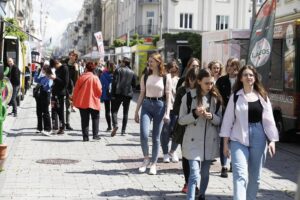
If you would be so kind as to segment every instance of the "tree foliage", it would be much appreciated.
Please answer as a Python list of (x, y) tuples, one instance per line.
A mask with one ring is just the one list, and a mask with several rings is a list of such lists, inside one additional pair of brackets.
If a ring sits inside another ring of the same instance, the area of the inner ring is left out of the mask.
[[(138, 34), (137, 33), (133, 35), (129, 42), (129, 45), (130, 47), (135, 45), (142, 44), (144, 43), (144, 39), (140, 39)], [(122, 39), (117, 39), (113, 41), (113, 47), (120, 47), (125, 46), (127, 45), (127, 41), (126, 41)]]
[[(23, 41), (28, 40), (28, 38), (27, 34), (20, 30), (21, 28), (19, 26), (17, 21), (13, 18), (7, 18), (4, 20), (10, 23), (10, 24), (6, 23), (5, 29), (5, 33), (4, 33), (5, 35), (14, 36), (18, 38), (21, 42), (25, 42)], [(13, 25), (10, 25), (11, 23)]]

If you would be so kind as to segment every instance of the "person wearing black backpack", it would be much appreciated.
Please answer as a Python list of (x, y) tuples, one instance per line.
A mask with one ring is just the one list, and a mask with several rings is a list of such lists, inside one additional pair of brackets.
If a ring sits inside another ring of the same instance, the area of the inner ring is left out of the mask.
[(49, 64), (49, 61), (45, 61), (42, 67), (42, 69), (36, 71), (36, 72), (34, 76), (34, 80), (37, 84), (37, 85), (34, 89), (34, 95), (36, 102), (36, 111), (38, 124), (37, 127), (37, 133), (41, 133), (47, 136), (50, 136), (51, 132), (51, 121), (49, 111), (50, 99), (51, 89), (55, 75), (52, 74)]
[[(187, 98), (186, 105), (188, 114), (189, 112), (190, 114), (191, 108), (192, 98), (190, 92), (190, 90), (194, 89), (196, 85), (197, 73), (198, 75), (199, 68), (197, 67), (193, 67), (187, 71), (185, 78), (185, 81), (182, 86), (177, 89), (175, 100), (173, 106), (173, 113), (177, 116), (177, 120), (174, 127), (173, 132), (173, 139), (179, 144), (181, 144), (181, 149), (182, 147), (182, 143), (185, 130), (185, 126), (181, 126), (178, 122), (178, 118), (182, 101), (182, 98), (185, 94)], [(182, 166), (185, 182), (181, 192), (186, 193), (187, 193), (188, 189), (189, 167), (189, 163), (187, 159), (183, 156), (182, 157)]]
[[(172, 81), (170, 75), (165, 75), (164, 62), (162, 56), (158, 53), (152, 53), (148, 60), (149, 68), (149, 74), (145, 73), (142, 77), (140, 82), (141, 88), (140, 94), (138, 99), (136, 108), (135, 113), (135, 121), (140, 124), (140, 135), (141, 145), (143, 153), (144, 158), (143, 162), (139, 168), (139, 173), (144, 173), (147, 169), (148, 166), (150, 166), (149, 174), (153, 175), (157, 174), (156, 165), (158, 158), (160, 142), (160, 136), (163, 124), (163, 121), (168, 123), (170, 112), (170, 103), (169, 103), (171, 92), (171, 87)], [(152, 158), (150, 162), (148, 138), (150, 130), (150, 125), (151, 119), (153, 123), (152, 140)], [(142, 107), (140, 117), (139, 114), (140, 106)]]
[(200, 189), (199, 200), (205, 200), (205, 194), (209, 180), (209, 171), (212, 161), (218, 156), (219, 146), (218, 148), (219, 140), (219, 126), (222, 120), (222, 106), (217, 106), (222, 104), (222, 98), (218, 91), (214, 85), (214, 79), (209, 69), (201, 69), (198, 74), (196, 88), (190, 91), (192, 97), (191, 112), (188, 112), (188, 108), (186, 104), (187, 98), (186, 94), (182, 99), (182, 103), (180, 107), (179, 120), (179, 124), (186, 125), (185, 133), (183, 138), (182, 149), (182, 153), (185, 158), (188, 159), (190, 170), (188, 185), (188, 189), (187, 200), (194, 200), (196, 187), (200, 180)]

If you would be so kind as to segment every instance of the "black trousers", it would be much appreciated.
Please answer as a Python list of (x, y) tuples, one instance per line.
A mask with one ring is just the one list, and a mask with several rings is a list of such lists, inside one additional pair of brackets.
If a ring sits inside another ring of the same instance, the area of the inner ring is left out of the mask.
[(50, 97), (50, 93), (44, 92), (46, 91), (41, 91), (41, 95), (37, 98), (36, 99), (36, 111), (38, 123), (37, 129), (40, 131), (44, 130), (47, 131), (51, 131), (51, 121), (49, 111)]
[(109, 129), (111, 129), (111, 114), (110, 116), (111, 110), (111, 102), (110, 100), (106, 100), (105, 102), (104, 100), (105, 112), (105, 116), (107, 123)]
[(121, 95), (113, 98), (111, 104), (112, 102), (112, 120), (113, 128), (119, 127), (118, 126), (118, 121), (117, 117), (118, 111), (120, 107), (121, 103), (123, 107), (123, 113), (122, 128), (122, 132), (125, 132), (127, 124), (128, 118), (128, 113), (131, 99), (130, 97), (122, 96)]
[(88, 139), (89, 137), (89, 120), (91, 114), (92, 122), (92, 127), (93, 137), (99, 136), (98, 135), (99, 129), (99, 125), (100, 111), (89, 108), (87, 109), (79, 109), (80, 111), (81, 121), (81, 125), (82, 129), (83, 139)]
[(70, 112), (71, 107), (70, 109), (71, 104), (69, 98), (69, 94), (67, 94), (66, 97), (65, 101), (66, 111), (66, 124), (69, 124), (70, 126), (70, 116), (71, 110)]
[[(190, 171), (189, 162), (187, 158), (186, 160), (186, 158), (182, 156), (182, 167), (184, 175), (185, 180), (185, 184), (188, 184), (188, 182)], [(181, 151), (182, 149), (182, 142), (181, 144)]]
[[(65, 96), (61, 95), (53, 95), (52, 98), (52, 120), (56, 120), (57, 121), (57, 116), (58, 114), (59, 122), (59, 127), (60, 129), (64, 129), (65, 128), (64, 111), (64, 100)], [(57, 122), (56, 122), (55, 122), (53, 129), (57, 128)]]
[(13, 86), (13, 92), (12, 97), (10, 103), (11, 104), (13, 109), (12, 110), (13, 113), (16, 114), (17, 114), (17, 98), (20, 87), (21, 86)]

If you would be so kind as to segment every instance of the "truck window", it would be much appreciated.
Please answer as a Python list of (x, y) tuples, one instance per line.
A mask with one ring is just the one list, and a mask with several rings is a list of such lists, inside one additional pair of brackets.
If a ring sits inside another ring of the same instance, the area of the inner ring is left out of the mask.
[(271, 58), (271, 72), (270, 85), (272, 89), (283, 90), (283, 84), (284, 86), (283, 77), (283, 72), (282, 63), (283, 65), (282, 58), (282, 45), (283, 41), (278, 39), (279, 40), (273, 40), (273, 44)]

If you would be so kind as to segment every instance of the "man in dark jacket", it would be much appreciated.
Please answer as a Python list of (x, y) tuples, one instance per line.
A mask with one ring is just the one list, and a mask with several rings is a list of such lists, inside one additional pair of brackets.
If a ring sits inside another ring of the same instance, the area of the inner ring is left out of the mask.
[(70, 120), (71, 106), (70, 102), (69, 97), (73, 95), (73, 90), (77, 80), (79, 76), (79, 67), (77, 63), (78, 57), (78, 53), (74, 50), (69, 53), (69, 58), (66, 63), (67, 66), (69, 71), (69, 81), (66, 96), (65, 107), (66, 105), (66, 129), (69, 130), (73, 130), (73, 129), (70, 125)]
[(121, 134), (125, 136), (126, 127), (128, 119), (128, 114), (130, 102), (133, 96), (133, 88), (135, 88), (136, 83), (136, 79), (133, 71), (131, 70), (130, 65), (130, 59), (126, 57), (124, 57), (120, 66), (120, 67), (116, 69), (113, 75), (112, 88), (112, 117), (113, 129), (111, 133), (111, 137), (115, 136), (118, 129), (118, 125), (117, 116), (119, 108), (122, 103), (123, 107), (123, 118)]
[(54, 62), (56, 70), (55, 73), (56, 76), (51, 76), (50, 78), (54, 80), (54, 82), (52, 90), (52, 105), (56, 111), (59, 117), (60, 125), (60, 127), (57, 133), (58, 134), (64, 134), (65, 125), (64, 114), (64, 98), (66, 97), (68, 84), (69, 82), (69, 71), (67, 67), (67, 66), (61, 64), (60, 61), (56, 60)]
[(14, 60), (12, 58), (8, 58), (7, 63), (8, 61), (8, 65), (10, 68), (10, 72), (8, 76), (13, 87), (13, 92), (10, 104), (11, 104), (13, 108), (12, 113), (14, 117), (17, 117), (17, 98), (20, 87), (20, 71), (18, 67), (14, 64)]
[[(223, 115), (224, 113), (227, 105), (231, 94), (232, 92), (233, 86), (236, 80), (236, 77), (240, 67), (240, 64), (238, 59), (231, 58), (227, 60), (226, 69), (226, 75), (221, 77), (217, 80), (216, 85), (223, 99), (224, 105), (224, 109)], [(228, 177), (228, 170), (226, 166), (227, 164), (227, 159), (225, 155), (224, 157), (223, 150), (223, 145), (224, 141), (221, 137), (220, 144), (220, 159), (222, 167), (221, 172), (221, 177), (226, 178)]]

